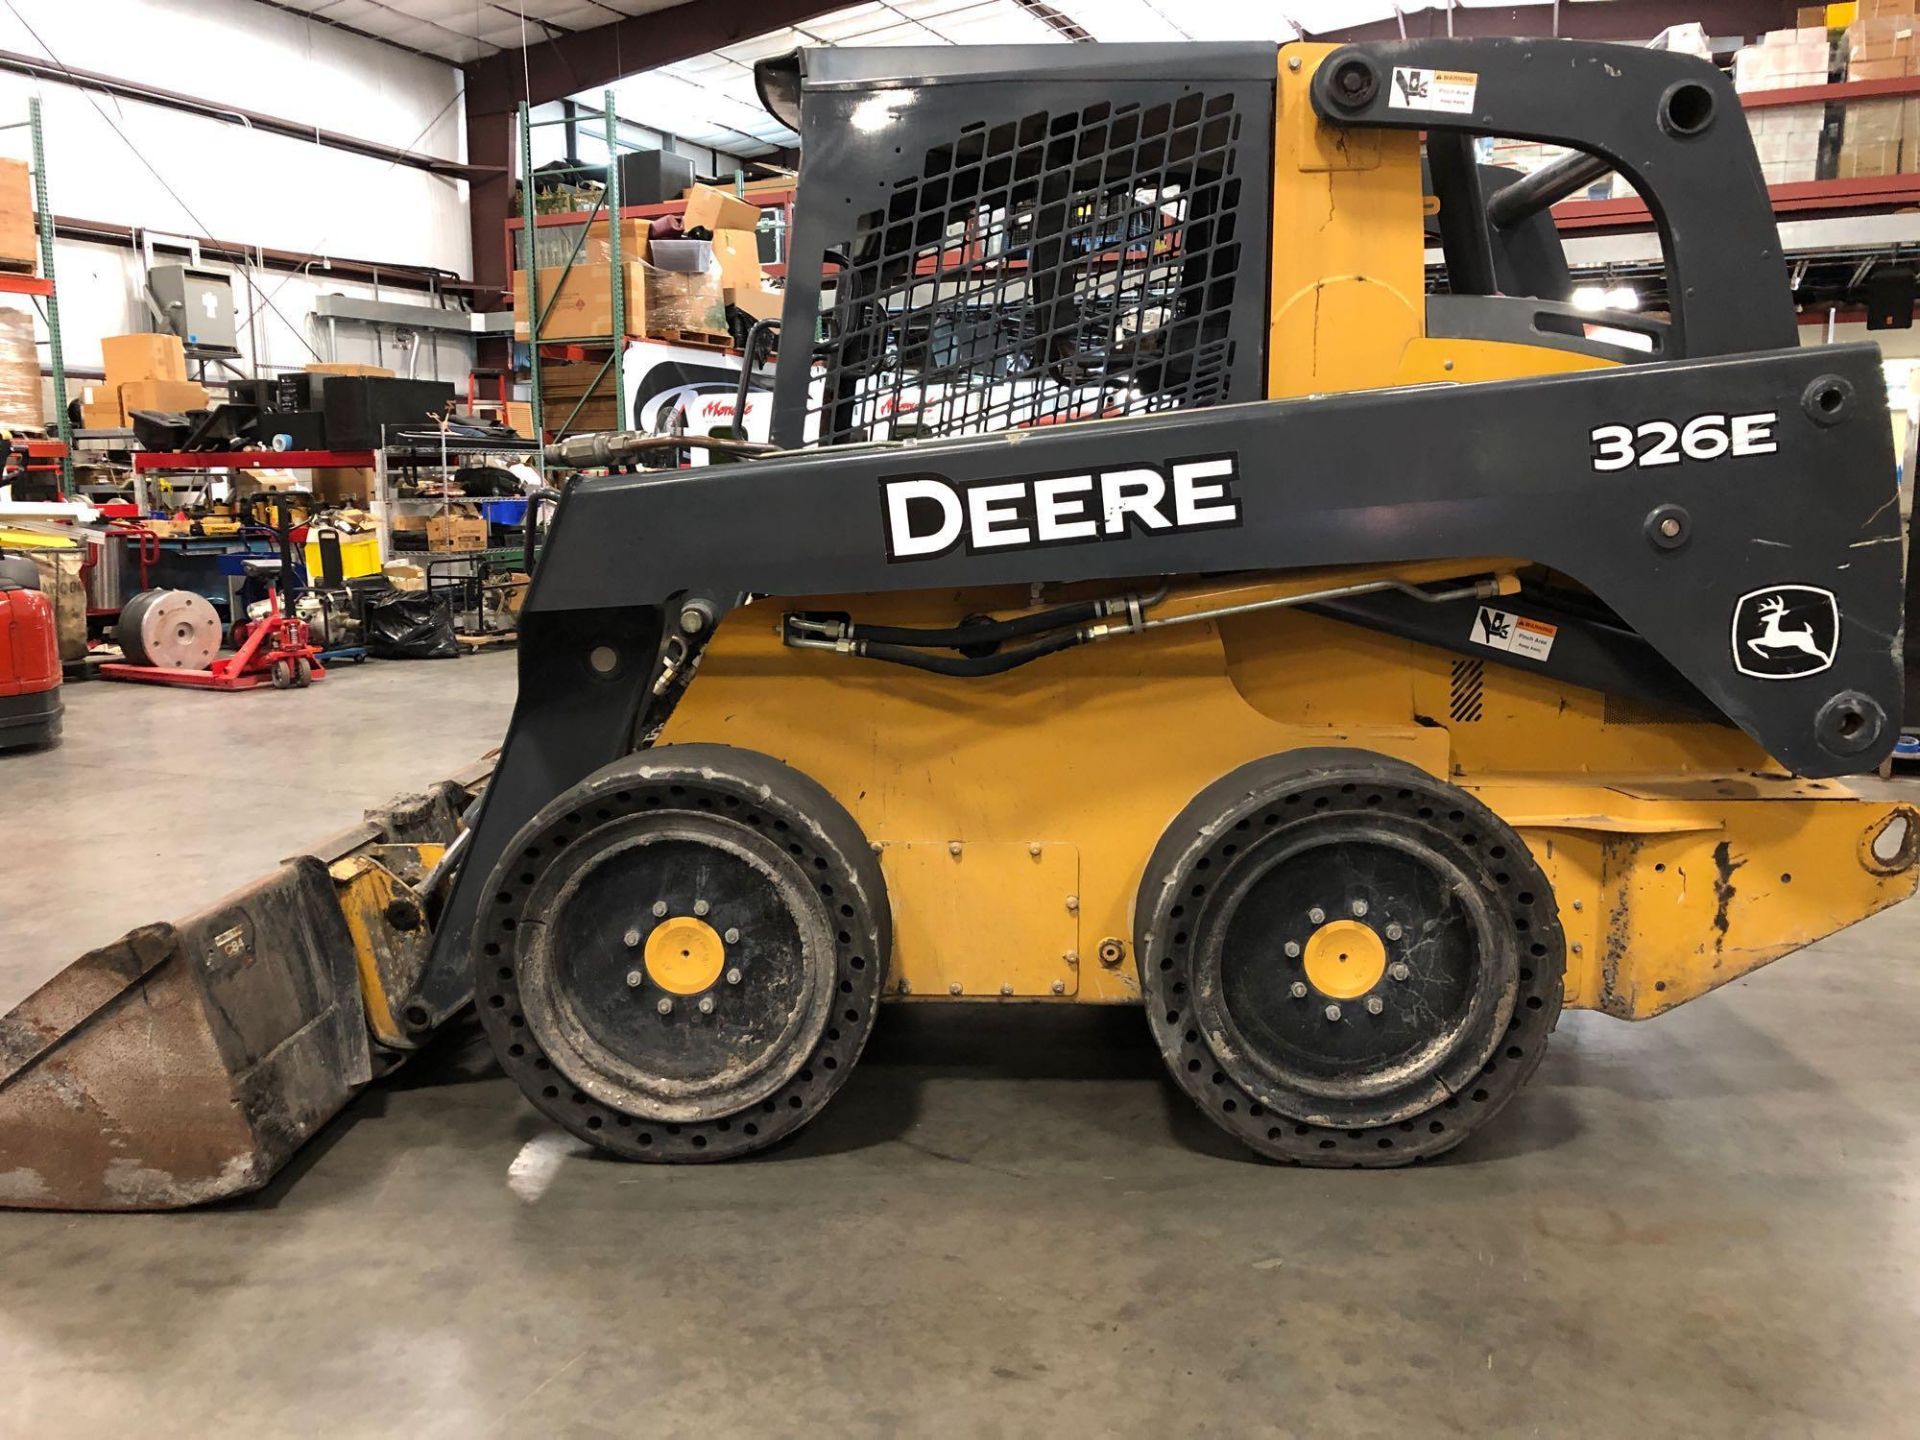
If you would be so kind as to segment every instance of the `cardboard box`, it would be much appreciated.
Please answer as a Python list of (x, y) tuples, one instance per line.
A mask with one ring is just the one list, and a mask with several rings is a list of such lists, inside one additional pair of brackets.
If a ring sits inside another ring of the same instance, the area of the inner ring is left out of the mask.
[(534, 438), (532, 407), (529, 402), (509, 401), (504, 404), (504, 422), (517, 434), (527, 438)]
[(115, 388), (128, 383), (144, 381), (186, 382), (187, 377), (184, 347), (179, 337), (172, 334), (142, 333), (105, 337), (101, 343), (108, 388)]
[(376, 471), (370, 467), (337, 467), (310, 471), (311, 488), (316, 500), (330, 505), (352, 503), (363, 505), (371, 503), (377, 484)]
[[(546, 341), (605, 338), (613, 334), (611, 278), (612, 265), (575, 265), (570, 271), (558, 266), (538, 273), (539, 305), (545, 318), (540, 338)], [(650, 300), (650, 277), (656, 273), (645, 263), (636, 262), (623, 265), (627, 333), (645, 334)], [(523, 341), (528, 338), (525, 272), (514, 272), (515, 338)]]
[(429, 550), (443, 552), (460, 552), (486, 550), (488, 539), (488, 523), (482, 516), (456, 513), (432, 515), (427, 521), (426, 532)]
[[(400, 562), (388, 562), (382, 569), (382, 573), (396, 589), (408, 591), (424, 591), (426, 587), (426, 573), (423, 567), (415, 564)], [(400, 528), (396, 522), (395, 529)]]
[(208, 408), (209, 395), (205, 387), (195, 382), (180, 380), (140, 380), (119, 386), (119, 403), (122, 416), (129, 416), (136, 411), (156, 411), (166, 413), (177, 413)]
[(39, 255), (35, 207), (30, 173), (26, 161), (0, 158), (0, 263), (31, 270), (37, 266)]
[(740, 310), (755, 320), (781, 318), (784, 305), (784, 291), (769, 290), (762, 285), (751, 288), (734, 289), (726, 291), (726, 303)]
[(715, 233), (712, 243), (713, 260), (720, 274), (723, 289), (759, 289), (763, 281), (756, 233), (751, 230), (722, 230)]
[(722, 230), (752, 230), (759, 224), (760, 212), (758, 206), (737, 198), (727, 191), (704, 185), (693, 185), (684, 194), (686, 205), (682, 224), (687, 229), (703, 228), (716, 233)]

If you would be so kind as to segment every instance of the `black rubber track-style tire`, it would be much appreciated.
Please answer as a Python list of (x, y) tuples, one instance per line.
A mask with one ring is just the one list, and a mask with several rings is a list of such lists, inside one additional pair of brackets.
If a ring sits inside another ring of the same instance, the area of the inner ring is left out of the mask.
[[(1315, 1166), (1392, 1167), (1432, 1158), (1457, 1145), (1501, 1109), (1538, 1066), (1563, 1002), (1564, 942), (1548, 880), (1519, 836), (1474, 797), (1403, 762), (1359, 749), (1323, 748), (1283, 753), (1247, 764), (1203, 790), (1170, 825), (1149, 860), (1136, 907), (1136, 956), (1151, 1030), (1176, 1082), (1214, 1122), (1268, 1158)], [(1300, 956), (1321, 921), (1364, 915), (1390, 965), (1365, 995), (1341, 999), (1308, 985)]]
[[(492, 873), (475, 937), (475, 1004), (500, 1062), (537, 1109), (588, 1142), (627, 1159), (701, 1163), (741, 1155), (769, 1146), (807, 1123), (847, 1078), (871, 1031), (891, 942), (890, 912), (877, 859), (853, 818), (819, 784), (767, 755), (721, 745), (689, 744), (646, 749), (607, 766), (551, 802), (521, 829)], [(730, 933), (724, 976), (698, 995), (668, 990), (651, 973), (640, 938), (660, 924), (654, 904), (710, 920), (715, 934)]]

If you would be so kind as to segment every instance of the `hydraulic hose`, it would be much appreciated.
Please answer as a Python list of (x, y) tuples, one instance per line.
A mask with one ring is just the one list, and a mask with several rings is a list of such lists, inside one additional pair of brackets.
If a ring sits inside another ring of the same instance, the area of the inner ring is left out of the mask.
[(977, 658), (934, 655), (910, 647), (880, 643), (862, 644), (851, 653), (871, 659), (904, 665), (936, 674), (964, 678), (975, 678), (1000, 674), (1085, 642), (1087, 638), (1085, 631), (1070, 631), (1053, 635), (1028, 646)]

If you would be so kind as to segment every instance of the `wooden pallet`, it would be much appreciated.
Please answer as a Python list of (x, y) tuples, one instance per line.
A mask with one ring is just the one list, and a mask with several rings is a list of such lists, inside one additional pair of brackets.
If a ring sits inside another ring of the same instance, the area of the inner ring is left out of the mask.
[(461, 632), (454, 637), (464, 653), (478, 653), (494, 649), (509, 648), (517, 645), (517, 632), (496, 633), (492, 632), (480, 634)]
[(731, 336), (724, 333), (675, 329), (670, 328), (650, 333), (649, 337), (689, 347), (728, 350), (734, 348)]

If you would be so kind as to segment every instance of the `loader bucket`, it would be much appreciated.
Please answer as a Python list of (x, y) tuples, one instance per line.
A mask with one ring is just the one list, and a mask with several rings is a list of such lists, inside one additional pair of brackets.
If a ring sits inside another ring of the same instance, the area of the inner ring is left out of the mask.
[[(193, 1205), (257, 1190), (369, 1080), (403, 1057), (374, 1043), (362, 975), (392, 974), (391, 965), (360, 963), (392, 940), (398, 949), (416, 944), (422, 911), (403, 880), (388, 873), (382, 894), (408, 900), (393, 911), (400, 934), (369, 933), (367, 914), (348, 905), (360, 892), (335, 875), (346, 858), (356, 888), (369, 864), (392, 863), (396, 849), (435, 856), (452, 838), (471, 778), (369, 814), (366, 824), (283, 864), (258, 881), (182, 921), (144, 926), (81, 958), (0, 1019), (0, 1205), (61, 1210), (161, 1210)], [(381, 1014), (398, 997), (380, 995)]]

